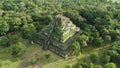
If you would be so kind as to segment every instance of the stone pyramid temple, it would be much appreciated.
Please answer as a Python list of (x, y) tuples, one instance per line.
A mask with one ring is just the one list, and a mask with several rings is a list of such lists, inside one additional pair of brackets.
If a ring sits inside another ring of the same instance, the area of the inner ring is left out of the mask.
[(43, 29), (37, 34), (37, 43), (38, 43), (44, 47), (45, 49), (49, 49), (61, 56), (63, 57), (67, 57), (70, 52), (71, 52), (69, 48), (70, 48), (70, 46), (75, 40), (79, 33), (80, 29), (81, 28), (79, 28), (70, 21), (70, 19), (64, 16), (60, 15), (56, 15), (53, 22)]

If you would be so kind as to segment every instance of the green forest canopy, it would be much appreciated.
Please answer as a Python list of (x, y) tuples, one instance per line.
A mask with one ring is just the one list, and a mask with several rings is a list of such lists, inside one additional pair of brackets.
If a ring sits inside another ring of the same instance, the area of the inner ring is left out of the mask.
[[(0, 45), (7, 47), (11, 46), (14, 42), (17, 42), (17, 37), (14, 37), (8, 36), (12, 33), (21, 33), (21, 36), (26, 39), (33, 40), (36, 33), (40, 31), (49, 24), (53, 21), (54, 16), (60, 14), (69, 18), (70, 18), (71, 21), (82, 30), (82, 35), (79, 35), (77, 41), (77, 43), (79, 43), (78, 47), (80, 46), (81, 51), (84, 47), (91, 45), (90, 44), (97, 46), (104, 45), (102, 44), (114, 43), (110, 49), (113, 49), (108, 51), (108, 55), (115, 58), (116, 54), (118, 59), (120, 54), (119, 49), (116, 48), (119, 47), (119, 43), (115, 41), (119, 41), (120, 39), (120, 12), (119, 14), (120, 8), (119, 4), (120, 5), (119, 0), (44, 0), (46, 1), (42, 0), (1, 0), (0, 3), (0, 43), (1, 41)], [(111, 59), (111, 61), (116, 63), (119, 61), (114, 61), (117, 59)], [(11, 39), (14, 41), (9, 41)]]

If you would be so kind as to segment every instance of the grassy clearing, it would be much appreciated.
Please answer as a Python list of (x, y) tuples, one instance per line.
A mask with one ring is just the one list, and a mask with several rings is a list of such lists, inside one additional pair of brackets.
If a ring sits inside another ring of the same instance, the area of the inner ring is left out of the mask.
[[(58, 59), (62, 59), (62, 58), (48, 50), (43, 50), (41, 46), (37, 44), (31, 44), (31, 42), (27, 40), (20, 38), (19, 41), (23, 43), (27, 46), (27, 49), (25, 53), (21, 56), (16, 58), (11, 55), (10, 51), (10, 47), (4, 48), (0, 47), (0, 68), (9, 68), (7, 67), (12, 68), (18, 68), (21, 64), (21, 67), (27, 66), (32, 65), (30, 64), (32, 59), (37, 58), (38, 58), (37, 62), (36, 63), (37, 65), (42, 66), (48, 63), (54, 62), (60, 60)], [(50, 55), (49, 59), (46, 58), (45, 55), (48, 54)]]
[[(27, 60), (34, 58), (39, 58), (38, 64), (39, 63), (41, 65), (43, 65), (47, 63), (48, 63), (59, 60), (60, 59), (62, 58), (60, 57), (48, 50), (43, 50), (42, 47), (38, 46), (40, 45), (34, 44), (34, 45), (30, 45), (30, 46), (25, 55), (24, 54), (24, 58), (29, 59)], [(50, 55), (50, 58), (48, 59), (46, 59), (45, 55), (48, 54)]]
[(23, 61), (21, 60), (13, 61), (6, 59), (8, 60), (0, 60), (0, 68), (9, 68), (7, 67), (12, 68), (18, 68), (19, 64)]
[(18, 66), (22, 61), (23, 60), (16, 60), (16, 58), (15, 58), (10, 54), (9, 49), (10, 48), (4, 48), (0, 47), (0, 68), (9, 68), (7, 67), (12, 68), (17, 68)]

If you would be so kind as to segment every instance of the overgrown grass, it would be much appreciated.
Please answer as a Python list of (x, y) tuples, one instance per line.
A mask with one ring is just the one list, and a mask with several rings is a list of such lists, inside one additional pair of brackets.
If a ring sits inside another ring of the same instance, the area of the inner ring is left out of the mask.
[(18, 60), (10, 54), (10, 47), (6, 48), (4, 48), (0, 47), (0, 68), (9, 68), (7, 67), (12, 68), (17, 68), (22, 61), (23, 60)]
[[(35, 59), (39, 59), (34, 63), (39, 65), (42, 66), (45, 64), (50, 63), (55, 61), (59, 61), (57, 60), (62, 59), (61, 57), (55, 54), (48, 50), (43, 50), (41, 46), (37, 44), (31, 44), (31, 42), (27, 40), (20, 38), (19, 37), (19, 42), (21, 42), (26, 45), (27, 49), (25, 53), (21, 56), (17, 57), (13, 57), (10, 52), (10, 47), (8, 47), (4, 48), (0, 47), (0, 68), (9, 68), (7, 67), (12, 68), (18, 68), (21, 64), (22, 67), (31, 65), (31, 61), (35, 58)], [(50, 55), (49, 59), (46, 58), (45, 55), (48, 54)]]
[(12, 61), (8, 59), (6, 60), (0, 60), (0, 68), (18, 68), (19, 64), (23, 61), (22, 60)]

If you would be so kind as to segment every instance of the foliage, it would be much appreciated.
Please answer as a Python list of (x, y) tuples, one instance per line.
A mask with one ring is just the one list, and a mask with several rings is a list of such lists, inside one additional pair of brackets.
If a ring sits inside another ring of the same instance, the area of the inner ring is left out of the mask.
[(0, 46), (6, 47), (9, 46), (9, 39), (7, 37), (3, 36), (4, 37), (0, 37)]
[(107, 63), (110, 62), (110, 58), (111, 59), (109, 55), (105, 55), (104, 57), (103, 55), (102, 61), (103, 63)]
[(24, 25), (22, 28), (22, 34), (23, 38), (30, 39), (30, 40), (33, 39), (33, 38), (36, 33), (36, 29), (34, 25), (32, 24), (26, 24), (28, 25)]
[(108, 63), (104, 65), (104, 68), (116, 68), (116, 65), (113, 63)]
[(79, 65), (75, 68), (84, 68), (80, 65)]
[(72, 46), (72, 52), (73, 50), (72, 54), (75, 55), (79, 55), (80, 53), (80, 46), (79, 42), (75, 41), (72, 45), (71, 48)]
[(13, 44), (18, 42), (19, 40), (18, 39), (20, 38), (18, 34), (14, 35), (8, 35), (10, 45), (11, 44)]
[(19, 42), (17, 43), (13, 45), (12, 44), (11, 50), (11, 54), (14, 56), (19, 56), (23, 54), (26, 50), (27, 49), (25, 45), (23, 43)]
[(102, 66), (100, 65), (96, 65), (95, 68), (102, 68)]
[(86, 35), (82, 35), (78, 37), (77, 41), (80, 43), (82, 49), (83, 48), (87, 46), (87, 41), (88, 43), (89, 39)]
[(35, 65), (38, 60), (37, 58), (32, 58), (30, 62), (33, 66), (34, 63)]
[(93, 52), (90, 56), (90, 59), (94, 62), (96, 62), (99, 56), (97, 52), (94, 53)]
[(89, 64), (85, 62), (84, 62), (80, 64), (83, 68), (89, 68)]
[(109, 52), (107, 52), (110, 57), (111, 57), (111, 61), (118, 62), (120, 61), (119, 59), (120, 57), (119, 58), (120, 54), (120, 45), (119, 40), (118, 42), (114, 42), (111, 47), (110, 46), (108, 51)]
[(47, 54), (45, 55), (46, 59), (50, 59), (50, 54)]
[(104, 41), (107, 43), (111, 42), (111, 36), (107, 35), (104, 37)]
[[(73, 43), (71, 50), (73, 50), (73, 54), (75, 55), (79, 55), (80, 51), (81, 51), (86, 47), (91, 45), (92, 46), (102, 45), (107, 46), (104, 44), (108, 44), (111, 45), (108, 51), (107, 50), (107, 55), (105, 55), (103, 59), (106, 59), (102, 62), (107, 63), (110, 61), (117, 63), (119, 63), (120, 55), (120, 43), (119, 43), (115, 41), (120, 41), (120, 11), (119, 13), (120, 8), (119, 6), (120, 4), (118, 0), (4, 0), (0, 1), (0, 46), (7, 46), (11, 45), (12, 47), (12, 53), (16, 55), (19, 55), (20, 52), (16, 50), (18, 48), (22, 49), (21, 47), (23, 47), (23, 50), (26, 48), (20, 44), (16, 43), (19, 41), (17, 36), (13, 35), (14, 31), (16, 33), (21, 33), (22, 37), (26, 39), (33, 40), (36, 33), (42, 30), (42, 29), (53, 21), (53, 17), (56, 15), (60, 14), (65, 16), (69, 18), (73, 23), (81, 29), (82, 33), (82, 34), (79, 35), (77, 39), (77, 42)], [(91, 57), (93, 61), (96, 61), (98, 56), (100, 56), (97, 54), (92, 54)], [(88, 65), (83, 63), (83, 68), (88, 68), (84, 66), (86, 65), (87, 66)], [(14, 52), (15, 49), (16, 51)], [(82, 65), (80, 65), (81, 66), (82, 68)]]
[(72, 65), (71, 64), (67, 64), (63, 67), (66, 68), (72, 68)]
[(89, 68), (102, 68), (102, 66), (100, 65), (96, 65), (92, 63), (91, 62)]
[(6, 21), (2, 21), (1, 19), (0, 24), (0, 35), (2, 35), (7, 34), (5, 33), (9, 31), (9, 26)]

